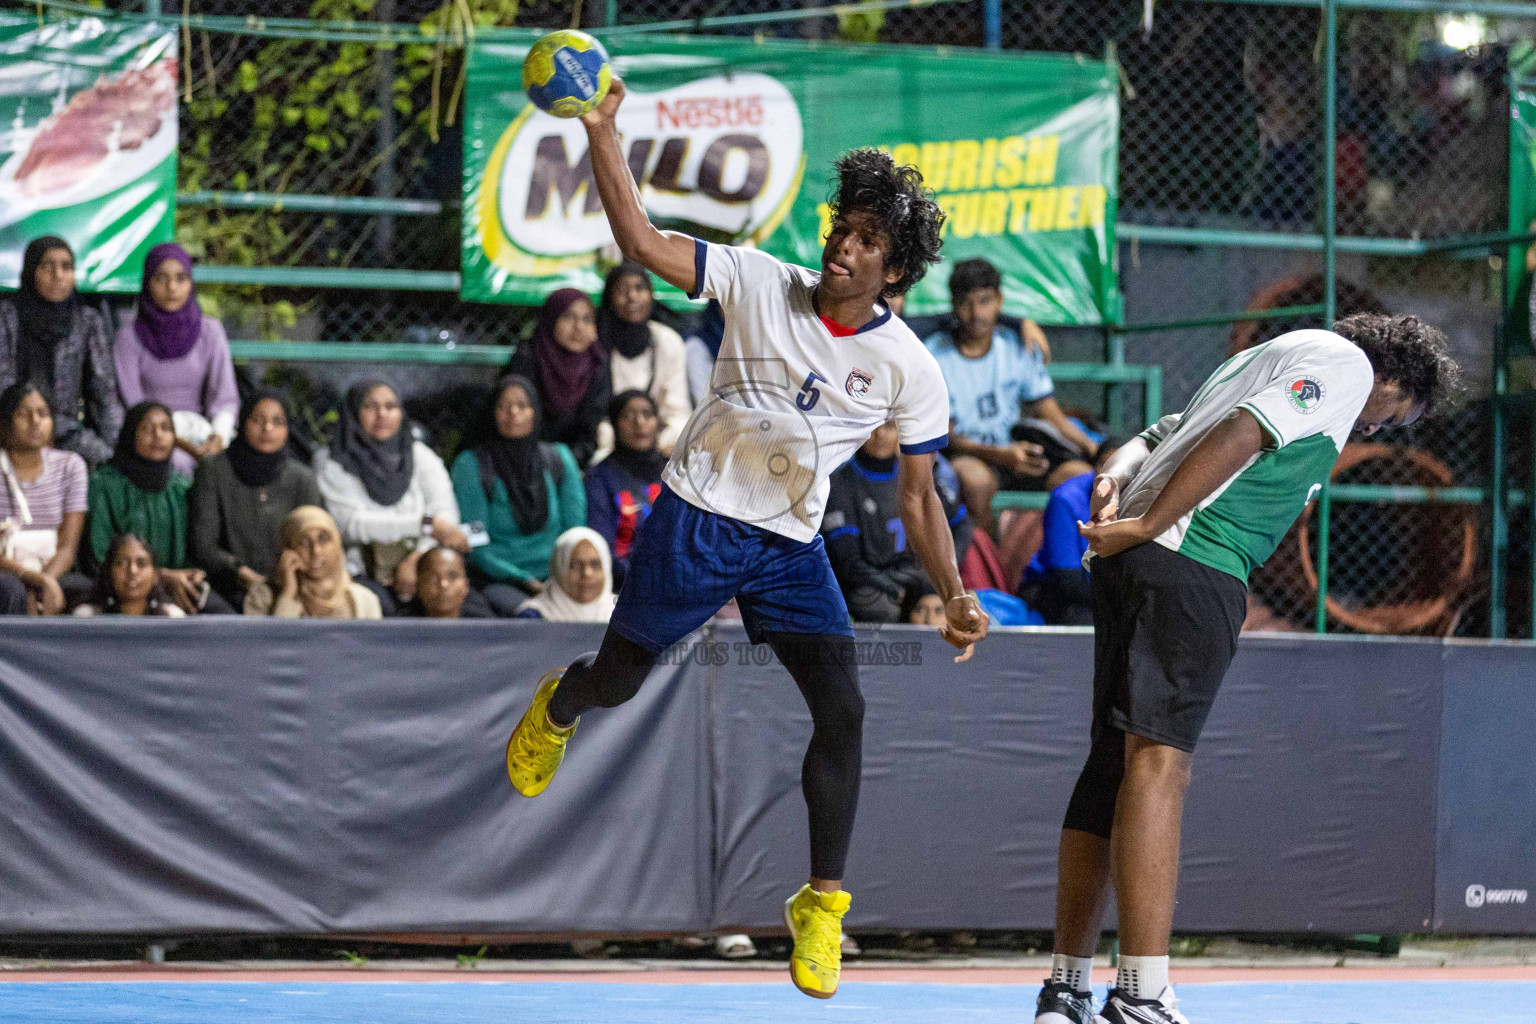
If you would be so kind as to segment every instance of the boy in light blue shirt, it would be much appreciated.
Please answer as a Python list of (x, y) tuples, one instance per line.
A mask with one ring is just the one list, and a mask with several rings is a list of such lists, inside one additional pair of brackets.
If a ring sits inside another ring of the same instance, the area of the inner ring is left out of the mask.
[[(934, 332), (924, 341), (939, 363), (949, 389), (950, 430), (947, 454), (960, 480), (964, 501), (979, 525), (991, 531), (991, 499), (998, 490), (1049, 490), (1072, 477), (1088, 471), (1097, 446), (1059, 407), (1046, 363), (1049, 351), (1043, 333), (1033, 321), (1023, 320), (1021, 333), (997, 322), (1002, 310), (1001, 276), (988, 260), (973, 259), (957, 263), (950, 279), (953, 314), (951, 329)], [(1015, 439), (1023, 416), (1032, 419), (1028, 434), (1047, 437), (1047, 443)]]

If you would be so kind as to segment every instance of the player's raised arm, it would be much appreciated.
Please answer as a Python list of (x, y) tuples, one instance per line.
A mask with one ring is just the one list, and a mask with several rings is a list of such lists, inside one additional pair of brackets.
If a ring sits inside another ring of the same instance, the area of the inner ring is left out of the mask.
[(699, 285), (695, 268), (696, 239), (682, 233), (658, 230), (650, 221), (644, 209), (639, 191), (621, 149), (615, 118), (626, 93), (622, 80), (614, 76), (609, 92), (600, 105), (581, 118), (588, 134), (591, 164), (599, 195), (616, 241), (626, 258), (636, 261), (668, 282), (690, 294), (696, 292)]
[(947, 625), (940, 627), (940, 636), (963, 652), (954, 660), (963, 662), (971, 656), (974, 644), (985, 638), (990, 623), (975, 596), (966, 592), (957, 570), (953, 540), (947, 518), (933, 481), (935, 454), (900, 454), (898, 480), (901, 516), (907, 538), (944, 603)]

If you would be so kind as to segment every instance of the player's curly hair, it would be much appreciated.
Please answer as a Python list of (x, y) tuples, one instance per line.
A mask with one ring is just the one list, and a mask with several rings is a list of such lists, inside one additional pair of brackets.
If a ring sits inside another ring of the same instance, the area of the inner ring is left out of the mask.
[(1440, 330), (1411, 315), (1400, 316), (1372, 313), (1361, 313), (1341, 319), (1334, 324), (1333, 331), (1356, 345), (1367, 355), (1377, 378), (1397, 385), (1423, 407), (1425, 419), (1454, 399), (1460, 388), (1460, 369), (1449, 354), (1446, 338)]
[(940, 260), (941, 231), (945, 215), (923, 184), (921, 174), (914, 166), (898, 166), (888, 153), (869, 148), (851, 150), (836, 162), (837, 177), (829, 201), (831, 217), (835, 221), (840, 214), (859, 211), (871, 214), (889, 237), (890, 245), (886, 258), (886, 269), (900, 268), (901, 277), (881, 290), (884, 297), (904, 294), (926, 274), (929, 266)]

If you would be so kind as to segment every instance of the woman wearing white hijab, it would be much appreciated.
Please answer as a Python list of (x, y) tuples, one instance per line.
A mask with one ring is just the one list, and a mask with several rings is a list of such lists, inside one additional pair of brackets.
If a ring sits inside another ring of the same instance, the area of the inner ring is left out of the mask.
[(551, 571), (543, 592), (523, 603), (516, 614), (520, 618), (537, 618), (561, 622), (608, 622), (615, 602), (612, 584), (612, 568), (609, 548), (602, 535), (587, 527), (574, 527), (559, 534), (551, 559)]

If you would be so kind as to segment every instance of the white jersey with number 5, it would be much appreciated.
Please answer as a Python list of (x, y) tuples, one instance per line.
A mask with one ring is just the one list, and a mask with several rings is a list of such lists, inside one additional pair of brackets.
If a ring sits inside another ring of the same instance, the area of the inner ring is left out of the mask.
[(903, 453), (937, 452), (948, 444), (948, 393), (937, 362), (911, 330), (887, 309), (855, 333), (837, 337), (821, 316), (814, 297), (820, 273), (782, 262), (759, 250), (696, 242), (696, 296), (717, 298), (725, 312), (725, 331), (707, 399), (692, 413), (663, 476), (668, 487), (692, 505), (808, 543), (819, 530), (832, 472), (850, 458), (880, 424), (895, 418)]

